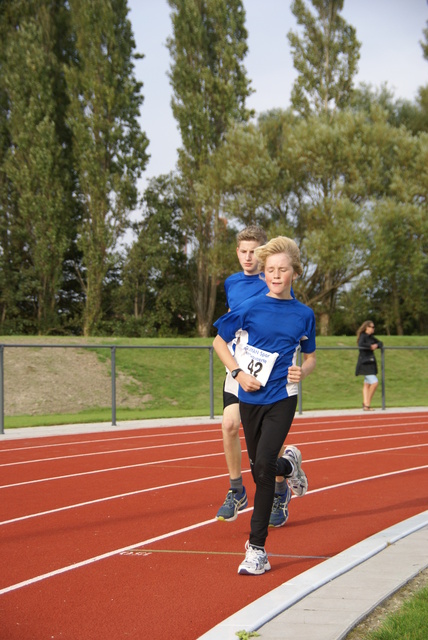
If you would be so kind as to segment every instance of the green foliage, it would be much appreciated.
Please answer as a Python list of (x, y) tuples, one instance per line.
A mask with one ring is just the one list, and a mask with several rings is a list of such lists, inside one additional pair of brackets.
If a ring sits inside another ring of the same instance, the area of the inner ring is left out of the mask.
[[(341, 18), (343, 0), (297, 0), (291, 4), (300, 32), (288, 34), (298, 75), (293, 92), (294, 110), (268, 112), (250, 124), (246, 101), (252, 90), (243, 64), (248, 49), (243, 0), (170, 0), (173, 35), (168, 42), (171, 58), (172, 108), (182, 136), (177, 174), (155, 178), (143, 197), (135, 242), (127, 249), (119, 244), (130, 223), (129, 212), (137, 206), (137, 181), (147, 162), (147, 140), (137, 121), (143, 96), (134, 75), (135, 46), (125, 0), (4, 0), (0, 4), (0, 329), (3, 334), (24, 333), (148, 336), (211, 335), (213, 317), (224, 311), (223, 280), (238, 268), (235, 253), (235, 229), (255, 222), (265, 227), (270, 237), (281, 234), (295, 237), (301, 248), (306, 273), (295, 285), (297, 297), (315, 308), (320, 334), (353, 333), (363, 318), (370, 317), (388, 333), (423, 334), (428, 331), (427, 207), (428, 190), (428, 87), (421, 87), (414, 102), (397, 100), (385, 86), (352, 88), (360, 49), (354, 29)], [(427, 29), (423, 30), (422, 53), (426, 57)]]
[(172, 11), (173, 37), (167, 41), (172, 60), (170, 76), (173, 92), (172, 109), (180, 130), (183, 145), (179, 152), (179, 167), (181, 175), (180, 198), (184, 225), (193, 247), (193, 253), (189, 273), (198, 333), (203, 336), (209, 335), (215, 306), (219, 271), (217, 246), (224, 238), (224, 224), (221, 219), (222, 209), (221, 171), (212, 156), (222, 145), (225, 135), (234, 122), (245, 122), (251, 113), (244, 106), (250, 90), (243, 62), (247, 49), (244, 8), (241, 0), (168, 0)]
[(355, 28), (347, 24), (340, 15), (345, 0), (310, 0), (318, 15), (314, 16), (307, 7), (304, 0), (294, 0), (291, 9), (299, 25), (303, 27), (303, 37), (292, 31), (287, 35), (291, 46), (294, 65), (298, 73), (292, 92), (291, 99), (294, 109), (306, 117), (312, 112), (325, 114), (349, 105), (361, 44), (357, 41)]
[(428, 627), (428, 589), (426, 588), (418, 592), (412, 597), (405, 602), (399, 610), (388, 615), (378, 630), (370, 632), (367, 636), (367, 640), (425, 640)]
[(123, 285), (120, 289), (122, 308), (126, 315), (132, 314), (135, 320), (141, 320), (146, 332), (151, 323), (153, 335), (170, 335), (174, 332), (183, 333), (195, 328), (191, 300), (191, 293), (187, 276), (186, 247), (187, 240), (182, 223), (182, 213), (177, 201), (172, 178), (164, 176), (152, 180), (144, 195), (144, 217), (141, 223), (136, 224), (137, 240), (128, 251), (123, 268)]
[(79, 183), (82, 208), (82, 221), (79, 231), (79, 244), (84, 258), (80, 278), (85, 295), (84, 334), (88, 335), (93, 332), (101, 318), (103, 282), (108, 270), (111, 251), (128, 224), (127, 215), (136, 202), (136, 181), (148, 160), (146, 153), (148, 141), (139, 128), (137, 120), (142, 99), (141, 86), (134, 78), (132, 57), (135, 46), (128, 17), (126, 0), (113, 0), (107, 3), (102, 0), (70, 0), (70, 19), (76, 45), (75, 62), (66, 69), (67, 90), (69, 99), (68, 122), (73, 136), (74, 160)]
[(241, 630), (235, 633), (235, 635), (242, 640), (247, 640), (251, 638), (258, 637), (261, 635), (256, 632), (248, 632), (244, 630)]
[(61, 81), (61, 61), (57, 55), (60, 19), (60, 8), (50, 12), (45, 2), (34, 2), (28, 15), (16, 8), (11, 8), (10, 18), (17, 21), (20, 29), (6, 30), (5, 65), (2, 80), (7, 99), (8, 148), (4, 156), (3, 169), (14, 196), (16, 218), (7, 225), (10, 235), (9, 245), (17, 247), (23, 239), (21, 251), (25, 256), (21, 269), (20, 285), (25, 287), (27, 296), (32, 295), (36, 309), (38, 332), (44, 332), (57, 325), (56, 295), (62, 278), (62, 262), (69, 243), (70, 223), (71, 183), (66, 153), (63, 146), (61, 112), (57, 113), (57, 105), (65, 98)]

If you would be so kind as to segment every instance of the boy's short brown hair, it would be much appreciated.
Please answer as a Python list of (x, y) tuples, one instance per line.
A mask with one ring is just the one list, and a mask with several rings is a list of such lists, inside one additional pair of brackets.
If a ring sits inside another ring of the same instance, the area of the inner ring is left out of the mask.
[(283, 236), (279, 236), (272, 239), (266, 244), (255, 249), (255, 254), (259, 264), (260, 270), (264, 271), (266, 260), (269, 256), (280, 253), (284, 253), (289, 256), (294, 272), (300, 276), (303, 272), (303, 268), (300, 261), (300, 251), (295, 241), (290, 238)]
[(256, 225), (251, 225), (240, 231), (237, 235), (237, 243), (238, 247), (242, 241), (254, 241), (259, 242), (261, 246), (267, 242), (267, 235), (263, 228)]

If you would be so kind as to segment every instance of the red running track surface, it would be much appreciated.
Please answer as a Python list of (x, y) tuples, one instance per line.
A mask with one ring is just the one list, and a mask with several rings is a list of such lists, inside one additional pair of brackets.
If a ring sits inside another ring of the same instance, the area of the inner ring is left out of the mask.
[(286, 581), (369, 536), (428, 509), (428, 413), (375, 413), (358, 416), (310, 418), (296, 417), (286, 443), (300, 446), (310, 487), (303, 499), (292, 498), (289, 522), (282, 528), (270, 529), (266, 547), (273, 570), (259, 577), (237, 575), (248, 535), (254, 492), (247, 456), (243, 454), (244, 481), (249, 497), (249, 507), (232, 523), (217, 522), (214, 517), (229, 487), (219, 424), (142, 429), (0, 442), (0, 636), (2, 640), (61, 640), (135, 638), (193, 640), (229, 616)]

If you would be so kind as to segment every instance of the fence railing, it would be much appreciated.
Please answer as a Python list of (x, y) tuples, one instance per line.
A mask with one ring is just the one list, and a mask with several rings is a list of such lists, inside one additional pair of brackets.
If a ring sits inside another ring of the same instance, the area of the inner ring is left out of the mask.
[[(205, 350), (209, 352), (209, 390), (210, 404), (209, 413), (210, 419), (214, 419), (214, 370), (213, 347), (200, 345), (196, 346), (144, 345), (105, 345), (55, 344), (22, 344), (2, 343), (0, 347), (0, 434), (4, 434), (4, 348), (63, 348), (86, 349), (110, 349), (111, 367), (111, 416), (112, 426), (116, 426), (116, 351), (122, 349), (162, 349)], [(386, 406), (385, 363), (385, 350), (427, 350), (428, 346), (384, 346), (381, 350), (381, 377), (382, 409), (385, 410)], [(359, 347), (333, 346), (331, 347), (317, 347), (317, 351), (340, 350), (350, 350), (357, 351)], [(299, 382), (298, 409), (300, 415), (303, 411), (303, 397), (302, 382)], [(299, 352), (298, 362), (301, 366), (302, 356)]]
[(11, 344), (0, 344), (0, 435), (4, 433), (4, 352), (5, 348), (61, 348), (87, 349), (109, 349), (111, 360), (111, 416), (112, 426), (116, 426), (116, 351), (122, 349), (166, 349), (205, 350), (209, 352), (209, 377), (210, 399), (210, 419), (214, 419), (214, 380), (213, 347), (200, 345), (196, 346), (144, 345), (98, 345), (58, 344)]

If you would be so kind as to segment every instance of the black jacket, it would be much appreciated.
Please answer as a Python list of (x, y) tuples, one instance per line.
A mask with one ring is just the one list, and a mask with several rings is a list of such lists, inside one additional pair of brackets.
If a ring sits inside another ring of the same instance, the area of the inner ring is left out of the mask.
[(370, 348), (372, 344), (377, 344), (379, 348), (383, 348), (383, 343), (377, 339), (372, 335), (362, 332), (358, 341), (359, 355), (356, 367), (355, 375), (376, 375), (378, 371), (376, 359), (373, 350)]

